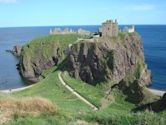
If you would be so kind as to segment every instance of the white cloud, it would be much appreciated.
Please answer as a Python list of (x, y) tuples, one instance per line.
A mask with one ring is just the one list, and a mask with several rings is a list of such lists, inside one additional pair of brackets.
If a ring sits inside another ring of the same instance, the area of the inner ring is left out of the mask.
[(18, 1), (16, 0), (0, 0), (0, 3), (10, 4), (11, 3), (16, 3)]
[(127, 8), (128, 10), (137, 11), (148, 11), (153, 10), (157, 7), (155, 5), (147, 4), (142, 4), (140, 5), (134, 5), (130, 6)]

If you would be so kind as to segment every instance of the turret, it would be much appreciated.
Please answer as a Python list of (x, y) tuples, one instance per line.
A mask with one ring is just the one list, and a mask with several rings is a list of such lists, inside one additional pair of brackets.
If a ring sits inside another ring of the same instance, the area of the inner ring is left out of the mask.
[(100, 29), (100, 35), (104, 37), (106, 36), (107, 37), (117, 37), (118, 35), (119, 30), (118, 25), (118, 23), (116, 19), (115, 22), (112, 20), (107, 20), (107, 21), (103, 23)]

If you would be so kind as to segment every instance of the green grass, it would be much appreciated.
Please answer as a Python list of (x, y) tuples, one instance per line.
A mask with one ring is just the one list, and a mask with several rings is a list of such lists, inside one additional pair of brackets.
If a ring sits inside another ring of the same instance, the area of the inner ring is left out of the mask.
[[(116, 125), (138, 125), (142, 124), (151, 125), (157, 125), (155, 124), (159, 123), (162, 125), (166, 122), (165, 116), (166, 114), (165, 112), (159, 114), (150, 112), (145, 112), (133, 113), (129, 110), (134, 109), (135, 105), (126, 101), (125, 100), (126, 97), (119, 91), (115, 89), (115, 90), (111, 91), (114, 98), (106, 108), (101, 108), (99, 111), (95, 112), (92, 111), (89, 106), (88, 106), (81, 101), (62, 86), (58, 78), (58, 72), (60, 71), (54, 71), (52, 70), (57, 68), (55, 66), (53, 69), (49, 69), (47, 72), (46, 78), (41, 81), (31, 88), (28, 89), (20, 92), (15, 93), (9, 96), (20, 97), (32, 96), (36, 97), (37, 96), (46, 98), (52, 101), (60, 107), (60, 113), (55, 115), (45, 114), (36, 117), (30, 116), (26, 116), (21, 117), (16, 115), (13, 116), (13, 120), (8, 123), (7, 125), (23, 125), (21, 124), (28, 125), (52, 125), (56, 124), (59, 125), (63, 125), (67, 124), (72, 121), (76, 121), (78, 119), (89, 122), (97, 122), (104, 125), (111, 125), (109, 124)], [(63, 75), (63, 79), (65, 77), (70, 85), (78, 91), (79, 90), (87, 99), (88, 97), (90, 101), (98, 103), (101, 97), (103, 96), (102, 89), (97, 87), (91, 86), (80, 81), (72, 78), (67, 75)], [(6, 96), (0, 93), (0, 97), (3, 98)], [(89, 94), (87, 94), (83, 92), (87, 92)], [(93, 98), (97, 96), (97, 98)]]
[(67, 118), (64, 116), (60, 116), (54, 115), (52, 116), (45, 114), (42, 115), (37, 117), (30, 116), (22, 117), (16, 115), (12, 117), (14, 117), (14, 120), (11, 121), (6, 124), (7, 125), (66, 125), (68, 122)]
[(66, 72), (62, 74), (62, 76), (65, 82), (70, 86), (76, 91), (84, 97), (89, 101), (98, 107), (102, 106), (101, 105), (101, 100), (104, 96), (104, 90), (103, 92), (102, 87), (93, 86), (86, 83), (80, 80), (77, 80), (69, 76), (70, 75)]
[[(89, 112), (92, 112), (92, 110), (89, 106), (85, 104), (74, 95), (70, 92), (62, 85), (61, 84), (58, 78), (58, 72), (60, 71), (56, 71), (48, 73), (47, 72), (46, 78), (41, 81), (31, 88), (18, 92), (12, 94), (7, 96), (17, 97), (41, 97), (46, 98), (50, 100), (58, 106), (60, 111), (59, 112), (61, 113), (54, 115), (49, 115), (45, 117), (41, 116), (36, 117), (28, 116), (21, 117), (19, 116), (18, 118), (14, 119), (10, 122), (7, 124), (14, 125), (20, 124), (31, 125), (53, 125), (56, 123), (62, 125), (69, 123), (67, 122), (69, 121), (77, 119), (83, 114), (85, 114)], [(1, 96), (0, 97), (3, 98), (7, 95), (1, 94), (0, 93)], [(51, 70), (50, 68), (51, 72), (54, 68)]]
[(43, 97), (49, 99), (55, 103), (64, 111), (68, 113), (78, 113), (78, 111), (84, 112), (89, 111), (90, 111), (90, 108), (76, 97), (67, 90), (61, 84), (58, 78), (58, 71), (56, 71), (54, 72), (49, 74), (45, 79), (38, 83), (33, 87), (20, 92), (14, 93), (14, 96), (18, 97), (21, 96), (36, 96)]
[(31, 49), (31, 47), (35, 49), (36, 46), (37, 48), (39, 44), (43, 44), (44, 45), (50, 43), (50, 44), (55, 43), (60, 43), (62, 47), (68, 46), (67, 45), (75, 42), (80, 36), (75, 34), (68, 34), (64, 35), (50, 35), (46, 36), (33, 39), (32, 41), (27, 44), (28, 45), (30, 46)]
[(131, 111), (134, 107), (135, 109), (135, 105), (126, 101), (125, 100), (126, 97), (118, 90), (114, 89), (112, 93), (114, 98), (114, 101), (110, 101), (110, 102), (109, 106), (105, 108), (101, 108), (97, 113), (92, 112), (84, 115), (83, 118), (87, 121), (96, 121), (100, 124), (105, 125), (156, 125), (160, 124), (161, 125), (165, 125), (166, 121), (165, 114), (166, 116), (166, 112), (160, 113), (162, 114), (147, 111), (143, 112), (139, 112), (135, 113)]

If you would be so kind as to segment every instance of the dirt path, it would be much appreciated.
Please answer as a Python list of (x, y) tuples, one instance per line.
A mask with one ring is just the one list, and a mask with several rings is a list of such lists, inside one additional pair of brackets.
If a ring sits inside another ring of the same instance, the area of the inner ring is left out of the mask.
[(0, 92), (5, 93), (12, 93), (20, 91), (33, 87), (35, 84), (31, 85), (24, 87), (13, 89), (1, 90), (0, 91)]
[(79, 98), (81, 100), (92, 108), (93, 108), (94, 111), (97, 111), (99, 109), (97, 107), (83, 97), (72, 88), (68, 85), (66, 84), (68, 83), (65, 83), (61, 76), (62, 72), (59, 72), (58, 75), (58, 77), (62, 85), (66, 88), (73, 94)]

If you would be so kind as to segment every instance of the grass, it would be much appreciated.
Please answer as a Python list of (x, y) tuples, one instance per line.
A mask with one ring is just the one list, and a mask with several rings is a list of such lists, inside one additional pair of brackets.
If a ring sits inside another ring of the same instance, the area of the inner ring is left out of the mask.
[(33, 87), (26, 90), (20, 92), (14, 93), (14, 96), (18, 97), (35, 96), (43, 97), (49, 99), (57, 104), (59, 108), (64, 110), (64, 111), (72, 114), (75, 113), (77, 114), (79, 110), (85, 112), (90, 110), (90, 108), (85, 104), (81, 102), (78, 98), (73, 95), (65, 88), (61, 84), (58, 78), (58, 71), (56, 71), (54, 72), (49, 74), (45, 79), (38, 83)]
[[(73, 95), (61, 85), (59, 80), (58, 77), (58, 71), (51, 72), (54, 70), (50, 69), (51, 73), (47, 73), (46, 78), (31, 88), (13, 94), (14, 97), (17, 98), (30, 97), (28, 96), (35, 97), (41, 97), (46, 98), (51, 101), (56, 105), (59, 107), (59, 111), (60, 113), (56, 115), (52, 115), (45, 113), (39, 116), (35, 117), (31, 115), (24, 116), (20, 117), (19, 118), (17, 113), (13, 116), (13, 120), (12, 120), (7, 124), (10, 125), (23, 125), (21, 124), (28, 125), (53, 125), (55, 124), (60, 125), (64, 125), (69, 123), (73, 120), (73, 123), (79, 119), (85, 121), (94, 123), (97, 122), (100, 124), (107, 125), (113, 124), (111, 125), (141, 125), (139, 124), (154, 125), (159, 123), (162, 125), (164, 125), (166, 119), (165, 118), (165, 113), (158, 114), (156, 113), (149, 112), (143, 113), (145, 112), (132, 113), (131, 111), (135, 106), (135, 105), (126, 101), (125, 100), (126, 97), (119, 91), (115, 89), (112, 93), (112, 94), (114, 98), (111, 102), (110, 100), (108, 107), (102, 108), (97, 112), (93, 112), (90, 108), (76, 97)], [(85, 84), (86, 83), (77, 83), (81, 81), (75, 80), (67, 75), (65, 75), (65, 79), (67, 78), (69, 84), (73, 86), (77, 91), (79, 90), (83, 94), (86, 90), (88, 94), (85, 93), (84, 96), (89, 99), (93, 101), (98, 103), (103, 94), (101, 89), (99, 86), (99, 88)], [(101, 93), (96, 97), (98, 98), (93, 98), (99, 93)], [(4, 98), (6, 96), (1, 95), (1, 98)], [(90, 94), (91, 96), (88, 95)]]
[(44, 112), (57, 113), (58, 111), (58, 110), (57, 106), (50, 101), (46, 99), (39, 97), (35, 97), (31, 98), (30, 97), (26, 98), (9, 98), (0, 100), (0, 104), (1, 110), (9, 110), (13, 111), (26, 112), (24, 113), (31, 112), (39, 112), (37, 113)]
[(29, 97), (27, 98), (9, 98), (1, 99), (0, 102), (0, 109), (1, 113), (0, 118), (0, 123), (4, 123), (11, 120), (12, 118), (12, 116), (16, 116), (17, 114), (17, 117), (26, 116), (31, 115), (35, 117), (36, 116), (38, 116), (43, 113), (53, 114), (57, 114), (58, 112), (58, 108), (57, 106), (47, 99), (46, 99), (39, 97), (35, 97), (31, 98)]
[(110, 102), (109, 106), (105, 108), (101, 108), (97, 113), (92, 112), (88, 114), (86, 114), (82, 117), (87, 121), (96, 121), (100, 124), (105, 125), (156, 125), (160, 124), (161, 125), (165, 125), (166, 122), (165, 115), (166, 112), (161, 113), (161, 114), (148, 111), (143, 112), (139, 112), (135, 113), (131, 111), (134, 107), (135, 109), (135, 105), (124, 100), (126, 99), (125, 95), (123, 95), (123, 93), (116, 89), (112, 91), (112, 92), (114, 99), (114, 101)]
[(98, 86), (98, 87), (90, 85), (80, 80), (77, 80), (69, 76), (70, 75), (66, 72), (62, 74), (62, 76), (65, 82), (70, 86), (76, 90), (74, 91), (76, 91), (92, 103), (96, 105), (98, 107), (102, 106), (101, 105), (101, 100), (104, 96), (104, 92), (101, 87)]
[[(66, 89), (64, 86), (62, 86), (58, 78), (58, 72), (60, 71), (56, 71), (48, 73), (47, 74), (46, 78), (41, 81), (31, 88), (18, 92), (14, 93), (8, 97), (17, 98), (40, 97), (45, 98), (49, 100), (55, 105), (58, 107), (59, 111), (59, 112), (57, 115), (49, 114), (45, 112), (44, 114), (48, 115), (44, 117), (43, 116), (33, 117), (32, 115), (22, 116), (24, 117), (19, 117), (15, 119), (13, 117), (13, 120), (9, 123), (12, 124), (25, 124), (31, 125), (43, 123), (50, 125), (54, 123), (61, 124), (63, 125), (68, 123), (69, 121), (74, 120), (78, 118), (83, 114), (85, 114), (89, 112), (92, 112), (92, 109), (81, 101), (67, 90)], [(5, 94), (3, 97), (3, 95), (0, 97), (5, 98)], [(17, 113), (16, 116), (18, 115)]]
[(77, 35), (73, 34), (70, 34), (66, 35), (51, 35), (43, 37), (37, 38), (31, 41), (31, 42), (24, 46), (25, 53), (24, 54), (28, 53), (26, 54), (32, 57), (30, 58), (33, 59), (34, 59), (38, 57), (38, 56), (42, 56), (46, 58), (51, 57), (49, 56), (53, 54), (55, 48), (59, 48), (63, 51), (67, 46), (68, 48), (68, 45), (73, 43), (77, 41), (76, 40), (80, 37)]
[(66, 120), (67, 118), (62, 116), (56, 115), (50, 115), (45, 114), (35, 117), (31, 116), (31, 115), (24, 117), (19, 117), (16, 115), (14, 116), (14, 120), (11, 121), (4, 125), (65, 125), (67, 124)]

